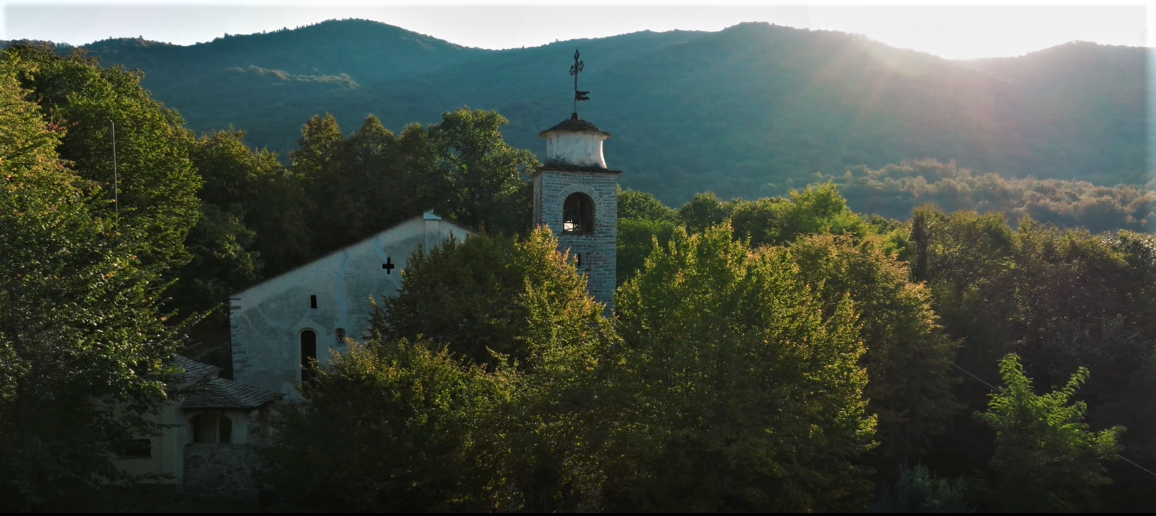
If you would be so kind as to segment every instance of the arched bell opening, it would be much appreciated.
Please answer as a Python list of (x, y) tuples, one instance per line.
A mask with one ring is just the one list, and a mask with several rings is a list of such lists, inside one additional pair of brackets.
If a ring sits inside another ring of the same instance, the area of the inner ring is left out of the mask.
[(569, 195), (565, 200), (563, 206), (563, 233), (572, 234), (590, 234), (594, 233), (595, 211), (595, 205), (593, 199), (585, 193), (577, 192)]

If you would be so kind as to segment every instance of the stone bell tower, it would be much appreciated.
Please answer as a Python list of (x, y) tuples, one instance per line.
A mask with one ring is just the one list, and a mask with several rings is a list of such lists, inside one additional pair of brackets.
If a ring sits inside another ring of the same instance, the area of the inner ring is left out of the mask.
[(546, 161), (532, 176), (534, 197), (534, 224), (547, 226), (557, 238), (560, 252), (568, 252), (579, 272), (587, 275), (589, 292), (595, 300), (605, 304), (608, 314), (613, 308), (613, 296), (616, 284), (616, 236), (618, 171), (608, 169), (602, 153), (602, 143), (611, 136), (587, 121), (580, 120), (576, 112), (570, 118), (539, 134), (546, 139)]

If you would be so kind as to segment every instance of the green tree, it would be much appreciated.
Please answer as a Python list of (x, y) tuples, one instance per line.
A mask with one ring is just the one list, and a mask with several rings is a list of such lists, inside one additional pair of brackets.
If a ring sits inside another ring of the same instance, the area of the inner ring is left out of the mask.
[(734, 201), (731, 217), (737, 235), (748, 237), (752, 247), (789, 243), (801, 235), (820, 234), (830, 234), (841, 235), (845, 233), (861, 239), (872, 231), (870, 226), (860, 217), (850, 210), (834, 185), (826, 184), (819, 186), (809, 186), (803, 191), (790, 190), (789, 199), (777, 198), (766, 198), (751, 202)]
[(882, 252), (884, 243), (880, 237), (867, 238), (857, 244), (850, 236), (812, 235), (797, 239), (788, 250), (799, 269), (801, 279), (823, 298), (825, 315), (833, 317), (846, 295), (854, 302), (866, 351), (862, 362), (870, 380), (863, 394), (869, 401), (868, 411), (878, 417), (877, 438), (881, 444), (877, 451), (884, 471), (889, 471), (928, 450), (930, 437), (942, 433), (945, 423), (956, 407), (951, 389), (953, 381), (949, 373), (956, 345), (937, 323), (930, 292), (924, 285), (910, 283), (908, 266)]
[(677, 230), (667, 247), (651, 254), (641, 272), (620, 287), (616, 301), (624, 350), (621, 371), (607, 402), (620, 412), (604, 422), (615, 429), (607, 467), (607, 510), (798, 511), (861, 507), (870, 484), (854, 461), (870, 448), (875, 418), (867, 415), (862, 393), (868, 379), (857, 363), (864, 350), (854, 320), (853, 302), (846, 298), (829, 318), (823, 316), (821, 299), (797, 279), (798, 270), (782, 251), (752, 256), (743, 242), (735, 242), (729, 226), (718, 226), (698, 236)]
[[(259, 259), (259, 275), (267, 276), (276, 275), (304, 262), (310, 255), (310, 232), (305, 220), (308, 206), (300, 180), (280, 165), (275, 154), (268, 151), (251, 149), (244, 143), (245, 131), (214, 131), (196, 139), (189, 151), (191, 161), (205, 183), (199, 194), (201, 200), (221, 211), (231, 213), (252, 233), (251, 243), (232, 255), (238, 269), (247, 269), (246, 264)], [(232, 289), (246, 287), (251, 278), (244, 278), (241, 283), (231, 283)], [(237, 240), (241, 233), (234, 233), (235, 237), (228, 240)]]
[(309, 402), (281, 409), (274, 442), (264, 455), (269, 459), (262, 478), (286, 494), (284, 502), (332, 510), (409, 512), (443, 510), (493, 510), (498, 468), (483, 459), (487, 442), (480, 438), (494, 404), (503, 402), (510, 394), (498, 377), (477, 367), (463, 367), (456, 358), (430, 344), (404, 341), (375, 343), (366, 348), (353, 344), (347, 353), (334, 356), (329, 366), (318, 371), (315, 381), (305, 393)]
[(668, 221), (626, 218), (618, 220), (617, 233), (616, 272), (616, 281), (619, 286), (643, 268), (646, 259), (657, 246), (664, 247), (671, 237), (676, 229), (676, 225)]
[(38, 507), (55, 498), (75, 495), (75, 489), (99, 487), (133, 478), (115, 468), (111, 459), (126, 451), (136, 437), (154, 435), (160, 430), (150, 417), (166, 397), (162, 363), (173, 356), (175, 330), (166, 328), (157, 307), (165, 289), (158, 285), (155, 267), (143, 267), (137, 253), (137, 231), (118, 227), (102, 206), (104, 193), (66, 168), (54, 150), (62, 139), (60, 129), (42, 120), (39, 106), (24, 99), (32, 93), (19, 87), (17, 76), (30, 70), (15, 53), (0, 59), (0, 390), (0, 438), (6, 443), (0, 450), (0, 509), (20, 511)]
[(532, 203), (531, 188), (524, 176), (538, 165), (531, 152), (512, 148), (503, 141), (499, 128), (507, 122), (496, 112), (462, 109), (443, 115), (441, 123), (424, 128), (417, 124), (407, 126), (398, 137), (383, 127), (376, 117), (368, 116), (358, 130), (344, 138), (333, 116), (314, 117), (303, 126), (298, 150), (290, 153), (293, 171), (300, 176), (309, 203), (308, 216), (315, 255), (327, 253), (360, 240), (428, 210), (473, 229), (510, 234), (526, 234), (530, 227)]
[(617, 194), (617, 216), (620, 221), (624, 219), (634, 219), (667, 222), (676, 222), (678, 218), (678, 212), (664, 205), (652, 195), (648, 193), (630, 189), (624, 190), (619, 187)]
[(1070, 402), (1076, 390), (1088, 378), (1088, 371), (1080, 367), (1062, 389), (1043, 395), (1033, 393), (1031, 380), (1025, 375), (1017, 355), (1011, 354), (1000, 361), (1000, 370), (1004, 385), (998, 393), (992, 394), (988, 412), (977, 414), (981, 421), (996, 431), (996, 452), (990, 463), (997, 476), (996, 503), (1004, 512), (1071, 512), (1096, 509), (1095, 488), (1111, 483), (1103, 463), (1114, 460), (1120, 448), (1117, 442), (1124, 430), (1119, 426), (1093, 433), (1084, 421), (1087, 406), (1082, 402)]
[(531, 318), (531, 293), (544, 288), (552, 311), (559, 313), (580, 310), (592, 325), (599, 317), (585, 288), (585, 281), (556, 249), (557, 242), (545, 228), (536, 230), (524, 241), (516, 236), (484, 235), (471, 236), (463, 242), (451, 240), (425, 254), (415, 254), (408, 263), (402, 286), (396, 297), (384, 299), (379, 317), (374, 318), (375, 328), (390, 338), (427, 339), (441, 346), (447, 346), (452, 354), (479, 364), (497, 364), (494, 352), (523, 363), (538, 351), (539, 340), (533, 337), (546, 329), (535, 327)]
[(679, 208), (678, 215), (680, 222), (691, 232), (701, 232), (730, 218), (736, 204), (741, 201), (737, 200), (729, 202), (723, 202), (712, 192), (698, 193), (689, 201)]
[[(995, 365), (1001, 357), (1012, 351), (1016, 340), (1015, 249), (1017, 236), (1000, 215), (991, 213), (981, 215), (974, 212), (958, 212), (949, 215), (931, 205), (917, 208), (912, 215), (910, 237), (913, 256), (913, 280), (926, 282), (934, 298), (934, 307), (948, 333), (962, 342), (957, 361), (961, 367), (982, 377), (995, 377)], [(987, 392), (983, 386), (965, 382), (958, 398), (972, 408), (985, 404)]]
[[(47, 48), (17, 45), (4, 51), (3, 59), (18, 62), (17, 77), (23, 87), (31, 91), (51, 123), (67, 128), (58, 150), (61, 158), (70, 162), (81, 177), (99, 184), (110, 199), (117, 197), (119, 207), (112, 202), (92, 208), (112, 213), (119, 208), (118, 224), (122, 232), (135, 232), (139, 243), (136, 253), (141, 263), (174, 277), (176, 270), (190, 259), (184, 248), (186, 236), (198, 219), (200, 204), (196, 194), (202, 184), (188, 157), (189, 132), (182, 127), (183, 121), (177, 113), (155, 101), (140, 85), (141, 75), (118, 66), (103, 68), (79, 51), (62, 58)], [(117, 192), (113, 193), (114, 173), (112, 122), (116, 128), (116, 152)]]
[(918, 465), (913, 468), (903, 470), (893, 490), (886, 493), (880, 503), (872, 512), (899, 513), (971, 513), (966, 501), (967, 492), (963, 481), (938, 478), (923, 465)]
[(452, 190), (447, 193), (455, 200), (451, 217), (471, 227), (509, 234), (524, 234), (529, 230), (532, 216), (532, 186), (524, 179), (539, 165), (532, 152), (511, 147), (503, 140), (500, 129), (509, 122), (496, 112), (463, 108), (451, 113), (444, 113), (440, 122), (429, 129), (429, 137), (438, 150), (439, 168), (449, 179)]
[(188, 234), (186, 248), (192, 258), (180, 270), (181, 277), (173, 290), (176, 305), (187, 313), (210, 312), (219, 323), (227, 318), (226, 302), (229, 295), (256, 282), (261, 266), (257, 253), (250, 251), (256, 233), (245, 227), (239, 205), (232, 205), (233, 211), (225, 211), (213, 204), (203, 203), (197, 223)]
[(361, 240), (430, 209), (449, 217), (452, 203), (440, 197), (448, 192), (447, 181), (436, 168), (437, 151), (424, 130), (418, 126), (410, 126), (398, 138), (382, 126), (376, 117), (368, 116), (357, 131), (343, 138), (333, 116), (313, 117), (303, 128), (299, 150), (291, 153), (294, 170), (299, 174), (309, 201), (307, 215), (314, 242), (314, 255), (321, 255)]
[[(599, 463), (601, 407), (597, 400), (606, 358), (613, 357), (614, 333), (600, 306), (586, 294), (582, 277), (557, 253), (551, 233), (539, 229), (525, 242), (509, 237), (475, 236), (463, 243), (450, 242), (407, 266), (400, 303), (388, 303), (373, 319), (375, 334), (363, 347), (355, 346), (347, 356), (337, 357), (304, 393), (309, 403), (286, 412), (276, 444), (270, 451), (269, 481), (316, 504), (343, 510), (488, 510), (549, 512), (595, 508), (601, 481)], [(485, 324), (456, 324), (447, 332), (442, 320), (421, 321), (418, 314), (459, 311), (484, 317)], [(462, 275), (444, 275), (455, 265), (472, 261), (488, 253), (486, 267), (466, 272), (481, 275), (462, 282)], [(502, 302), (477, 306), (478, 300), (491, 295), (518, 306), (515, 315)], [(398, 319), (405, 329), (437, 340), (398, 338)], [(425, 293), (447, 291), (450, 296), (434, 298)], [(496, 276), (484, 272), (494, 270), (516, 271)], [(332, 440), (335, 431), (346, 437)], [(493, 354), (498, 348), (512, 353)]]

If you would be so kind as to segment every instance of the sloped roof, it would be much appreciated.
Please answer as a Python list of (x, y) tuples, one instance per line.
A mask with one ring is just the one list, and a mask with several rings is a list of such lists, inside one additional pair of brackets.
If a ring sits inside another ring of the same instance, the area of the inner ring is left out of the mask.
[(365, 242), (379, 237), (411, 222), (422, 220), (438, 220), (443, 224), (447, 224), (457, 227), (470, 233), (475, 232), (452, 221), (443, 219), (435, 214), (430, 210), (422, 214), (405, 220), (361, 240), (331, 252), (328, 254), (281, 273), (274, 277), (266, 278), (260, 282), (249, 286), (242, 290), (231, 294), (230, 298), (232, 299), (272, 281), (289, 276), (315, 263), (323, 260), (335, 254), (341, 253), (349, 249), (360, 245)]
[(256, 409), (283, 396), (273, 392), (255, 386), (239, 383), (219, 377), (221, 369), (215, 366), (199, 362), (176, 354), (173, 359), (173, 365), (185, 371), (176, 375), (180, 380), (194, 384), (179, 390), (186, 397), (181, 405), (181, 409)]
[(176, 354), (173, 358), (173, 364), (185, 372), (177, 374), (182, 380), (189, 381), (196, 381), (206, 377), (211, 378), (216, 378), (219, 376), (221, 369), (215, 366), (199, 362)]
[(190, 388), (187, 396), (181, 406), (182, 409), (254, 409), (281, 398), (282, 394), (269, 391), (252, 385), (244, 384), (221, 378), (213, 378), (202, 382)]
[(560, 132), (585, 132), (600, 133), (610, 138), (610, 134), (597, 128), (595, 125), (587, 121), (579, 119), (575, 113), (572, 117), (550, 128), (540, 132), (540, 137), (545, 137), (548, 133), (557, 131)]

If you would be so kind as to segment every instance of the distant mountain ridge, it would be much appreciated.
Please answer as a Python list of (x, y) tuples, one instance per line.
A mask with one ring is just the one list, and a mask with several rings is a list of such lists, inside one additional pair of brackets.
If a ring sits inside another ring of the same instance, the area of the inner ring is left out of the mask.
[(1013, 58), (951, 61), (913, 51), (893, 48), (860, 36), (747, 22), (718, 32), (641, 32), (606, 38), (565, 41), (528, 49), (490, 50), (465, 47), (381, 23), (361, 20), (333, 20), (294, 30), (219, 38), (209, 43), (181, 46), (134, 39), (105, 40), (84, 46), (90, 56), (145, 72), (143, 83), (157, 99), (181, 112), (193, 130), (204, 131), (232, 126), (249, 131), (248, 143), (284, 152), (293, 149), (302, 124), (312, 115), (332, 112), (349, 132), (371, 113), (396, 132), (410, 122), (430, 122), (460, 106), (498, 110), (511, 122), (504, 132), (509, 143), (541, 153), (543, 146), (536, 134), (570, 115), (572, 78), (566, 74), (575, 48), (580, 49), (587, 68), (579, 80), (592, 99), (578, 106), (581, 116), (614, 135), (606, 144), (607, 161), (624, 172), (623, 185), (652, 192), (667, 203), (680, 203), (697, 191), (712, 190), (724, 197), (753, 197), (787, 185), (802, 185), (816, 173), (838, 175), (852, 165), (876, 167), (909, 159), (953, 160), (978, 172), (1084, 180), (1099, 184), (1144, 183), (1148, 166), (1147, 49), (1072, 43)]

